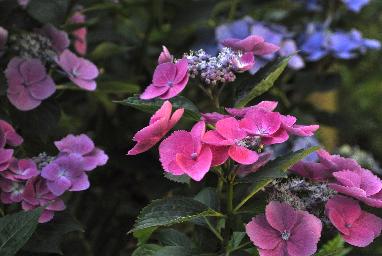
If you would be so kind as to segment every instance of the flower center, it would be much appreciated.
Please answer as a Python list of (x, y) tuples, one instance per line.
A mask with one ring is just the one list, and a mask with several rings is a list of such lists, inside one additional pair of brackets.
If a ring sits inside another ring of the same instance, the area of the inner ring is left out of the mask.
[(284, 230), (281, 234), (281, 238), (285, 241), (289, 240), (290, 236), (290, 232), (289, 232), (285, 230), (285, 232)]
[(173, 81), (168, 81), (167, 84), (170, 88), (171, 87), (173, 86)]
[(195, 152), (191, 154), (191, 156), (192, 160), (196, 160), (197, 156), (197, 152), (196, 154)]
[(263, 147), (264, 147), (262, 143), (261, 145), (261, 137), (257, 136), (248, 136), (243, 139), (235, 141), (237, 145), (240, 146), (247, 148), (254, 151), (261, 152), (262, 152)]
[(346, 223), (345, 226), (347, 228), (351, 228), (352, 226), (352, 224)]

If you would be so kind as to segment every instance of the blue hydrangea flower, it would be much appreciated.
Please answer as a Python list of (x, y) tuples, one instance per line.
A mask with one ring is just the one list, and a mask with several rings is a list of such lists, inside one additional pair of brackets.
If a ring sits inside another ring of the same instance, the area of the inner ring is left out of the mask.
[(342, 0), (342, 2), (346, 5), (348, 9), (354, 12), (356, 12), (358, 13), (363, 7), (369, 3), (369, 0)]
[(329, 53), (328, 49), (328, 45), (329, 35), (327, 31), (325, 31), (322, 25), (316, 24), (310, 23), (312, 24), (308, 24), (306, 31), (302, 36), (302, 42), (299, 48), (300, 48), (305, 55), (305, 58), (310, 61), (315, 61), (319, 60), (324, 57)]

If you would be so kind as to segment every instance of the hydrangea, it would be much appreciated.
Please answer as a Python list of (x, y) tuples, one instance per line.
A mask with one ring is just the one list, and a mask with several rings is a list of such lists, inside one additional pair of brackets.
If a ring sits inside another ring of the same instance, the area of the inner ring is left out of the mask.
[(11, 103), (17, 108), (24, 111), (32, 110), (41, 104), (42, 100), (46, 99), (52, 95), (56, 90), (54, 81), (52, 79), (46, 72), (47, 71), (39, 59), (25, 59), (17, 57), (14, 57), (9, 63), (5, 72), (8, 84), (7, 96)]
[(5, 50), (8, 39), (8, 31), (2, 27), (0, 25), (0, 57), (2, 56)]
[(66, 190), (73, 191), (80, 191), (88, 189), (90, 185), (88, 178), (83, 168), (82, 162), (82, 158), (76, 154), (70, 154), (68, 155), (60, 156), (48, 165), (42, 169), (41, 176), (47, 180), (47, 185), (49, 189), (54, 195), (59, 196), (63, 194)]
[(54, 49), (57, 54), (61, 54), (64, 50), (68, 48), (70, 44), (70, 41), (68, 36), (66, 32), (64, 31), (59, 30), (52, 25), (48, 24), (47, 24), (42, 27), (43, 28), (37, 29), (35, 31), (44, 36), (50, 40), (52, 48)]
[(169, 99), (179, 94), (185, 87), (187, 85), (189, 76), (188, 71), (188, 63), (186, 59), (182, 59), (175, 63), (168, 62), (164, 63), (158, 65), (154, 72), (152, 83), (145, 90), (139, 98), (147, 100), (159, 97), (161, 99)]
[(35, 163), (30, 159), (17, 159), (13, 158), (10, 162), (8, 167), (6, 171), (1, 172), (1, 175), (5, 178), (9, 180), (16, 181), (27, 180), (40, 174)]
[(22, 206), (23, 210), (28, 211), (32, 210), (40, 206), (45, 207), (43, 212), (39, 218), (39, 223), (44, 223), (49, 221), (53, 219), (55, 211), (62, 211), (66, 208), (63, 200), (59, 198), (55, 195), (48, 189), (46, 181), (40, 177), (36, 177), (29, 180), (28, 181), (25, 186), (22, 197)]
[(77, 136), (70, 134), (65, 137), (59, 141), (53, 142), (62, 155), (67, 155), (74, 154), (80, 156), (82, 160), (82, 166), (84, 170), (89, 171), (93, 170), (98, 166), (105, 165), (108, 159), (107, 155), (100, 149), (95, 147), (94, 143), (87, 135), (83, 134)]
[(173, 61), (173, 56), (172, 56), (167, 48), (168, 47), (162, 46), (162, 51), (159, 56), (158, 59), (158, 64), (161, 64), (169, 62), (172, 63)]
[(8, 168), (14, 152), (12, 149), (8, 149), (0, 148), (0, 172), (2, 172)]
[(342, 0), (342, 2), (346, 5), (348, 9), (354, 12), (359, 12), (363, 7), (369, 3), (369, 0)]
[(266, 206), (265, 214), (259, 215), (254, 218), (246, 226), (246, 232), (253, 244), (258, 247), (259, 254), (262, 256), (284, 255), (293, 256), (308, 256), (314, 254), (317, 249), (317, 244), (321, 236), (322, 224), (318, 218), (308, 212), (294, 209), (287, 204), (273, 201)]
[(184, 109), (177, 109), (171, 116), (172, 110), (172, 105), (169, 101), (165, 101), (161, 107), (151, 118), (148, 126), (142, 129), (135, 134), (133, 138), (137, 143), (128, 153), (128, 155), (134, 155), (139, 154), (148, 150), (161, 140), (175, 125), (180, 119), (184, 113)]
[[(79, 55), (85, 55), (87, 52), (87, 28), (84, 26), (81, 27), (72, 31), (72, 34), (74, 38), (74, 47), (76, 51)], [(80, 24), (84, 25), (86, 21), (86, 17), (81, 11), (77, 11), (69, 18), (69, 23), (74, 24)]]
[(174, 175), (181, 175), (186, 174), (194, 180), (196, 181), (200, 181), (210, 169), (213, 155), (210, 147), (202, 143), (202, 139), (205, 133), (205, 123), (202, 121), (196, 123), (190, 132), (184, 131), (176, 131), (161, 143), (159, 147), (160, 159), (161, 162), (165, 171), (169, 172)]
[(14, 147), (21, 145), (23, 143), (23, 139), (15, 130), (12, 125), (7, 122), (3, 120), (0, 120), (0, 131), (1, 137), (5, 138), (4, 139), (3, 143), (0, 144), (0, 147), (4, 147), (5, 144), (7, 144)]
[(81, 88), (86, 90), (93, 91), (96, 89), (96, 83), (95, 79), (98, 77), (99, 73), (98, 68), (90, 61), (83, 58), (77, 56), (69, 50), (64, 50), (57, 60), (57, 65), (65, 71), (69, 78), (73, 83), (77, 85)]
[(7, 179), (1, 178), (0, 179), (0, 187), (1, 191), (0, 198), (2, 203), (7, 204), (20, 203), (22, 200), (22, 196), (24, 189), (25, 185), (23, 182), (17, 181), (11, 181)]
[(329, 200), (326, 205), (326, 212), (331, 222), (338, 230), (345, 241), (352, 245), (360, 247), (367, 247), (374, 239), (380, 235), (382, 228), (382, 219), (372, 214), (366, 212), (362, 210), (358, 202), (352, 199), (338, 195)]

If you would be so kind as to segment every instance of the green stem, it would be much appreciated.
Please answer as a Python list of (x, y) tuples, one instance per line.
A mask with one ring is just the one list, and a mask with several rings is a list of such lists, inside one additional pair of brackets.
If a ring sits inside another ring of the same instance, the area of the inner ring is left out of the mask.
[(247, 246), (252, 244), (252, 242), (247, 242), (237, 247), (231, 251), (229, 252), (233, 252), (241, 249), (246, 247)]
[(228, 181), (227, 200), (227, 210), (229, 216), (233, 211), (233, 198), (234, 182), (231, 180)]
[[(243, 199), (242, 200), (234, 209), (233, 212), (235, 213), (249, 200), (265, 186), (261, 186), (264, 184), (259, 184), (259, 186), (255, 186), (257, 187), (249, 194)], [(266, 184), (270, 182), (271, 181), (266, 181), (265, 180)]]
[(207, 217), (204, 217), (205, 220), (209, 228), (214, 235), (222, 242), (224, 241), (223, 237), (221, 235), (213, 226), (210, 222)]

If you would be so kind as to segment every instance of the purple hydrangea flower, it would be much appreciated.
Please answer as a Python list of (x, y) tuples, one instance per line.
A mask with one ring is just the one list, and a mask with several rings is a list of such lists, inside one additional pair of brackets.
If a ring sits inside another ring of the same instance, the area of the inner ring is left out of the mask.
[(228, 38), (234, 38), (243, 39), (250, 35), (251, 35), (250, 28), (250, 27), (253, 23), (253, 19), (249, 17), (243, 17), (245, 18), (236, 21), (218, 26), (215, 31), (215, 37), (218, 42), (221, 42)]
[(42, 28), (36, 30), (38, 33), (46, 37), (51, 41), (52, 47), (56, 52), (57, 54), (61, 54), (64, 50), (68, 48), (70, 44), (70, 41), (67, 33), (64, 31), (59, 30), (52, 25), (49, 24), (45, 24)]
[(23, 197), (22, 206), (23, 210), (27, 211), (32, 210), (36, 208), (41, 206), (45, 207), (43, 212), (39, 219), (39, 223), (44, 223), (49, 221), (53, 218), (55, 211), (62, 211), (66, 208), (64, 203), (61, 199), (56, 196), (48, 189), (46, 181), (40, 177), (35, 177), (29, 180), (28, 180), (25, 186), (23, 193)]
[(310, 23), (312, 24), (308, 24), (305, 34), (303, 36), (302, 42), (300, 48), (306, 56), (305, 56), (307, 60), (312, 61), (317, 61), (324, 57), (329, 53), (328, 48), (329, 35), (327, 31), (325, 31), (322, 25), (316, 24)]
[(348, 9), (354, 12), (356, 12), (358, 13), (363, 7), (369, 3), (369, 0), (342, 0), (342, 2), (346, 5)]
[(13, 155), (13, 151), (12, 149), (8, 149), (0, 148), (0, 172), (2, 172), (8, 168)]
[(64, 138), (59, 141), (56, 141), (55, 144), (58, 149), (61, 153), (66, 155), (69, 154), (75, 154), (81, 156), (83, 164), (82, 168), (87, 171), (90, 171), (94, 169), (98, 166), (105, 165), (108, 159), (108, 157), (102, 149), (96, 148), (93, 142), (87, 135), (83, 134), (76, 136), (70, 134)]
[(7, 204), (9, 204), (18, 203), (22, 201), (22, 196), (24, 189), (24, 184), (23, 182), (13, 181), (8, 180), (4, 178), (0, 178), (0, 185), (1, 193), (0, 198), (2, 203)]
[(12, 126), (12, 125), (7, 122), (3, 120), (0, 120), (0, 138), (3, 137), (3, 139), (4, 139), (2, 143), (0, 143), (0, 148), (4, 147), (5, 145), (6, 144), (7, 144), (14, 147), (17, 146), (21, 145), (23, 143), (23, 139), (15, 130)]
[(8, 180), (17, 181), (27, 180), (39, 174), (39, 172), (35, 163), (30, 159), (20, 159), (20, 160), (13, 158), (10, 162), (8, 169), (3, 172), (1, 172), (1, 175)]
[(90, 61), (83, 58), (77, 56), (69, 50), (64, 50), (57, 60), (57, 64), (66, 72), (69, 78), (73, 83), (86, 90), (92, 91), (96, 89), (96, 83), (95, 79), (98, 77), (99, 73), (98, 68)]
[(49, 164), (42, 169), (41, 176), (47, 180), (47, 185), (49, 189), (54, 195), (59, 196), (63, 194), (66, 190), (73, 191), (80, 191), (88, 189), (90, 185), (88, 178), (86, 174), (83, 169), (82, 157), (77, 154), (71, 154), (65, 155), (59, 157)]
[(15, 57), (9, 63), (5, 72), (8, 83), (7, 97), (14, 106), (20, 110), (25, 111), (31, 110), (40, 105), (43, 100), (51, 96), (55, 91), (55, 85), (53, 80), (47, 73), (45, 68), (39, 59), (26, 59)]
[(4, 51), (7, 43), (8, 37), (8, 31), (2, 27), (0, 25), (0, 58), (4, 53)]

